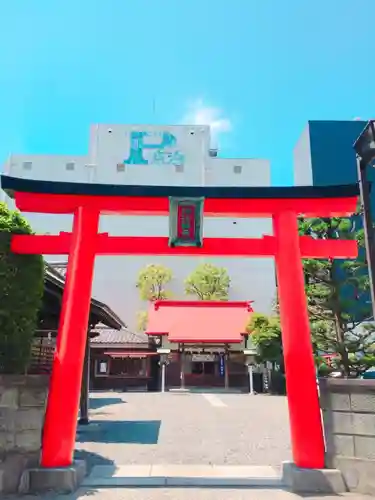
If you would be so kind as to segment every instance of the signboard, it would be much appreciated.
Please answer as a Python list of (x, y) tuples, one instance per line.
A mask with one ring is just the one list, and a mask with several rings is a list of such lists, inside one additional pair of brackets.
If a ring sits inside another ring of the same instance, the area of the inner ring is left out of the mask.
[(107, 372), (107, 362), (100, 362), (99, 365), (99, 373), (102, 374), (106, 374)]
[(179, 204), (177, 208), (177, 238), (183, 240), (194, 240), (196, 235), (195, 230), (195, 219), (196, 219), (195, 215), (196, 210), (194, 204)]
[(225, 373), (225, 360), (223, 355), (220, 355), (219, 362), (219, 373), (221, 377), (224, 377)]
[(149, 164), (164, 165), (183, 166), (185, 162), (185, 156), (178, 148), (176, 136), (167, 131), (147, 131), (131, 131), (130, 136), (130, 148), (128, 156), (124, 160), (124, 165), (147, 165)]
[(203, 200), (202, 198), (195, 198), (182, 199), (171, 197), (170, 199), (169, 232), (169, 242), (170, 246), (193, 246), (200, 247), (202, 244)]
[(195, 362), (214, 362), (215, 360), (215, 355), (213, 354), (193, 354), (192, 357), (192, 361)]

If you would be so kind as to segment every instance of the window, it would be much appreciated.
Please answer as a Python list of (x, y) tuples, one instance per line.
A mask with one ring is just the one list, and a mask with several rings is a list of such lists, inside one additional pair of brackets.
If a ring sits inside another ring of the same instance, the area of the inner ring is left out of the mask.
[(124, 172), (125, 170), (125, 164), (121, 163), (118, 163), (117, 166), (117, 172)]
[(182, 165), (176, 165), (175, 168), (175, 172), (178, 173), (183, 173), (184, 171), (184, 166)]
[(26, 170), (31, 170), (32, 168), (32, 162), (30, 161), (27, 161), (23, 162), (23, 169)]
[(109, 365), (108, 360), (104, 359), (100, 359), (96, 360), (96, 375), (102, 376), (107, 375), (108, 375), (109, 369)]
[(234, 173), (237, 174), (241, 174), (242, 172), (242, 166), (240, 165), (234, 165), (233, 170)]
[(196, 375), (200, 375), (203, 374), (203, 368), (204, 364), (201, 362), (193, 362), (191, 366), (191, 373)]
[(246, 369), (244, 356), (242, 354), (241, 358), (239, 355), (239, 359), (233, 358), (234, 359), (229, 358), (227, 362), (228, 372), (232, 374), (241, 374), (245, 373), (245, 367)]
[(75, 163), (73, 162), (67, 162), (66, 165), (66, 170), (69, 171), (73, 171), (75, 168)]
[(214, 375), (215, 373), (215, 362), (210, 361), (208, 362), (192, 362), (191, 371), (192, 374), (199, 375)]
[(113, 376), (131, 376), (129, 377), (146, 376), (146, 359), (136, 358), (116, 358), (111, 360), (110, 370), (109, 374)]

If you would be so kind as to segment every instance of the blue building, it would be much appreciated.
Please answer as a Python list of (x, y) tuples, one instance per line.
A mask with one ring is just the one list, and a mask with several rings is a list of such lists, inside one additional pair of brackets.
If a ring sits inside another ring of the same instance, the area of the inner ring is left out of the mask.
[[(309, 121), (298, 141), (294, 149), (294, 185), (310, 185), (319, 186), (348, 184), (358, 182), (356, 159), (353, 144), (368, 123), (364, 121)], [(375, 218), (375, 187), (371, 190), (372, 213)], [(368, 169), (369, 180), (375, 181), (375, 169)], [(358, 304), (359, 309), (369, 303), (370, 294), (362, 299), (365, 304)], [(350, 289), (344, 291), (344, 295), (353, 293)]]
[(298, 141), (294, 149), (294, 185), (313, 185), (320, 186), (325, 185), (346, 184), (357, 182), (356, 159), (353, 144), (365, 127), (367, 122), (361, 121), (309, 121)]

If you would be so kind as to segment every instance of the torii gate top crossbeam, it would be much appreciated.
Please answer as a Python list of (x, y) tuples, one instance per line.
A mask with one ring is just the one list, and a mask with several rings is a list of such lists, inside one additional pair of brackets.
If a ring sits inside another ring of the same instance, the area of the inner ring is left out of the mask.
[(25, 212), (54, 213), (73, 213), (81, 206), (94, 208), (101, 213), (113, 213), (139, 215), (169, 215), (169, 197), (204, 198), (204, 216), (268, 217), (281, 211), (294, 211), (297, 216), (316, 217), (347, 216), (355, 212), (359, 191), (358, 184), (318, 187), (314, 186), (280, 187), (233, 187), (179, 186), (145, 186), (74, 183), (22, 179), (1, 175), (2, 189), (14, 198), (18, 209)]

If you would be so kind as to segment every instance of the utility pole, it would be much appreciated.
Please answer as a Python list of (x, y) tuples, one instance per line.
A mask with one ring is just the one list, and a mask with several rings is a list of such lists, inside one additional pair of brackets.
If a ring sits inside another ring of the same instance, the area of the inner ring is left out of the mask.
[(375, 281), (375, 247), (374, 228), (371, 211), (370, 187), (370, 183), (367, 176), (367, 165), (357, 156), (357, 168), (359, 183), (361, 203), (361, 209), (363, 217), (364, 235), (368, 271), (370, 286), (371, 302), (373, 319), (375, 319), (375, 287), (374, 289)]
[(373, 165), (375, 158), (375, 120), (370, 120), (354, 144), (354, 148), (357, 155), (357, 170), (359, 186), (360, 190), (361, 206), (363, 217), (366, 253), (370, 286), (373, 319), (375, 320), (375, 242), (374, 227), (371, 210), (370, 186), (370, 182), (368, 178), (368, 167)]

